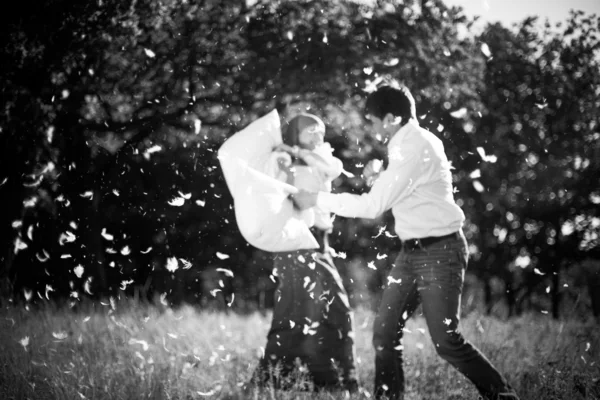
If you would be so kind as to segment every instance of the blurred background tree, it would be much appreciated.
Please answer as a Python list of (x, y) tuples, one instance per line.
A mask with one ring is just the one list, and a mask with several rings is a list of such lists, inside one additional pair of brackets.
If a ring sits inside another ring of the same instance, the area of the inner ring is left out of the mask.
[[(61, 300), (128, 295), (175, 304), (183, 302), (245, 308), (268, 307), (274, 283), (268, 254), (248, 246), (237, 230), (231, 200), (214, 154), (224, 139), (275, 107), (285, 114), (307, 109), (325, 118), (328, 138), (348, 172), (334, 182), (334, 190), (361, 193), (367, 189), (360, 177), (363, 164), (371, 158), (384, 158), (383, 146), (365, 127), (361, 112), (366, 93), (385, 77), (404, 82), (416, 97), (419, 122), (442, 139), (453, 166), (457, 200), (467, 215), (465, 230), (472, 249), (469, 283), (481, 285), (485, 310), (496, 313), (504, 303), (507, 315), (534, 308), (558, 316), (562, 296), (584, 313), (599, 302), (584, 294), (583, 286), (598, 287), (598, 247), (600, 187), (597, 177), (600, 160), (598, 118), (600, 86), (598, 18), (575, 11), (565, 25), (536, 30), (532, 18), (511, 29), (494, 23), (478, 34), (459, 8), (449, 8), (441, 1), (378, 2), (371, 6), (348, 1), (130, 1), (101, 0), (78, 5), (58, 0), (46, 0), (34, 6), (24, 2), (2, 16), (2, 117), (0, 136), (0, 195), (7, 201), (0, 220), (1, 274), (8, 297), (30, 301)], [(333, 245), (339, 256), (337, 263), (356, 304), (374, 298), (398, 247), (389, 212), (374, 221), (336, 218)]]

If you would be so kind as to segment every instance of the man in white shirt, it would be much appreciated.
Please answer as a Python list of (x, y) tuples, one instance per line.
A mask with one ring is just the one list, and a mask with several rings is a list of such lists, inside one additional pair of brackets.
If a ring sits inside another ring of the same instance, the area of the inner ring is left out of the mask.
[(468, 258), (468, 250), (462, 227), (465, 217), (453, 198), (451, 166), (445, 154), (442, 142), (432, 133), (420, 127), (417, 120), (414, 98), (406, 87), (390, 84), (379, 88), (367, 97), (365, 111), (376, 133), (388, 140), (388, 168), (378, 175), (371, 162), (365, 167), (364, 176), (377, 178), (370, 191), (363, 195), (302, 192), (292, 196), (297, 208), (305, 209), (316, 205), (323, 209), (347, 218), (374, 218), (391, 208), (395, 221), (395, 230), (402, 243), (401, 250), (388, 277), (374, 325), (373, 344), (375, 348), (375, 398), (403, 399), (404, 378), (401, 340), (405, 323), (420, 302), (433, 341), (439, 355), (472, 381), (485, 399), (518, 399), (517, 395), (504, 378), (483, 354), (463, 338), (458, 329), (461, 295)]

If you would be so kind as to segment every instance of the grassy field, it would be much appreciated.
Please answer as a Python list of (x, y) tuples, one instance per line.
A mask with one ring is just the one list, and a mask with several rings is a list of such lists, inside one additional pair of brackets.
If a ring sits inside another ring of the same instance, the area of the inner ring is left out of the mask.
[[(243, 399), (241, 386), (249, 377), (257, 362), (270, 323), (269, 314), (240, 315), (199, 311), (189, 306), (173, 310), (118, 305), (114, 311), (107, 305), (95, 311), (68, 311), (62, 310), (28, 311), (22, 308), (5, 307), (0, 312), (0, 399)], [(524, 399), (600, 399), (600, 330), (592, 322), (554, 321), (547, 315), (529, 315), (507, 321), (472, 314), (465, 317), (461, 323), (464, 335), (481, 349), (506, 376)], [(423, 319), (417, 316), (408, 322), (405, 344), (408, 399), (477, 399), (477, 394), (471, 384), (436, 355)], [(351, 395), (350, 399), (368, 398), (373, 386), (373, 350), (370, 344), (373, 314), (365, 310), (356, 310), (355, 323), (359, 376), (367, 394)], [(347, 399), (344, 393), (319, 393), (268, 391), (252, 396), (257, 399)]]

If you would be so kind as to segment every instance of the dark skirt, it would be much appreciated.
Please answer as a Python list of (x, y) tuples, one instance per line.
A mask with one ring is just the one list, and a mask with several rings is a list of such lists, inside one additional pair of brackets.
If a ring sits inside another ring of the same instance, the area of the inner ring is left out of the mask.
[(305, 370), (309, 380), (315, 388), (332, 387), (346, 388), (351, 390), (357, 387), (355, 365), (353, 321), (353, 314), (340, 276), (329, 253), (302, 250), (292, 252), (278, 253), (274, 254), (274, 273), (278, 279), (278, 287), (276, 291), (272, 325), (267, 337), (265, 353), (253, 378), (254, 382), (260, 384), (271, 382), (277, 387), (297, 384), (289, 376), (296, 376), (295, 372)]

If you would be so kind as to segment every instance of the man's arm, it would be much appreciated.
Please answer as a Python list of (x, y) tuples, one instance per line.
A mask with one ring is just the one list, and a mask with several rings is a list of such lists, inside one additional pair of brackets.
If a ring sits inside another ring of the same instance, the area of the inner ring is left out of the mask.
[(420, 173), (420, 165), (421, 153), (415, 149), (406, 149), (401, 152), (396, 151), (390, 155), (390, 161), (387, 169), (381, 173), (378, 179), (373, 185), (370, 191), (361, 195), (356, 195), (347, 193), (335, 194), (319, 192), (315, 199), (316, 205), (324, 210), (349, 218), (364, 218), (373, 219), (380, 215), (406, 196), (411, 192)]

